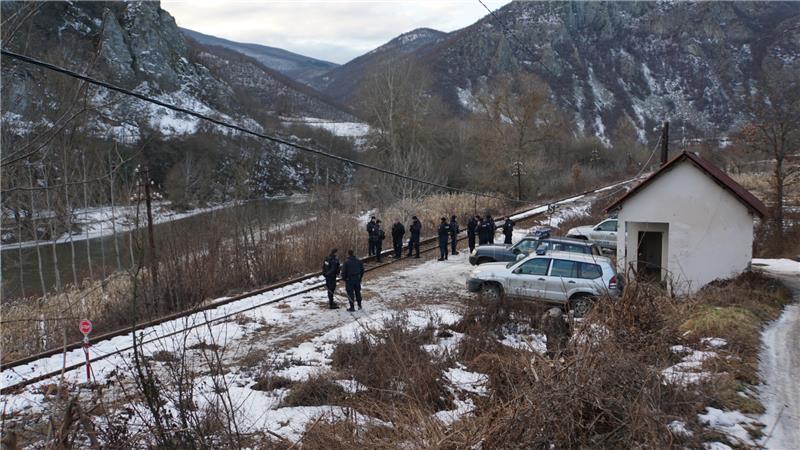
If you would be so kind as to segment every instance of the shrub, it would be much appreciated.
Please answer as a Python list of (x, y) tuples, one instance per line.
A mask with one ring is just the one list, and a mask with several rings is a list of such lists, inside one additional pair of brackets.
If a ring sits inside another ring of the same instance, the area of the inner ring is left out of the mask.
[(333, 368), (367, 387), (368, 400), (380, 404), (412, 405), (430, 413), (452, 408), (451, 394), (446, 390), (442, 375), (443, 364), (434, 360), (421, 346), (432, 341), (433, 329), (409, 330), (402, 325), (402, 320), (395, 318), (383, 329), (362, 334), (354, 343), (338, 343), (331, 357)]
[(329, 380), (330, 374), (326, 375), (319, 375), (311, 377), (305, 381), (294, 385), (291, 390), (282, 401), (281, 406), (286, 407), (334, 405), (341, 403), (345, 395), (344, 390), (342, 386)]

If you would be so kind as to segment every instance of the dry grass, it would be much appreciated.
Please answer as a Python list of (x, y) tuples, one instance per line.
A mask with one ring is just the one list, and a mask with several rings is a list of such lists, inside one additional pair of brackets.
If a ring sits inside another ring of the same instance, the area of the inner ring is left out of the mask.
[(762, 200), (768, 198), (773, 189), (773, 174), (766, 172), (739, 172), (730, 174), (731, 178)]
[(342, 386), (334, 382), (330, 381), (330, 374), (322, 374), (311, 377), (303, 382), (292, 385), (291, 390), (282, 401), (281, 406), (285, 407), (308, 406), (337, 405), (341, 404), (345, 397), (345, 393)]
[(777, 318), (785, 305), (791, 301), (791, 292), (779, 282), (760, 273), (751, 271), (745, 273), (734, 279), (716, 281), (706, 286), (693, 296), (694, 307), (687, 319), (681, 326), (681, 330), (695, 337), (711, 336), (725, 338), (732, 349), (739, 350), (743, 352), (756, 354), (759, 347), (761, 326), (766, 322)]
[(344, 378), (356, 380), (367, 388), (367, 392), (358, 397), (358, 401), (354, 406), (367, 413), (380, 414), (381, 418), (391, 418), (394, 414), (393, 410), (406, 405), (432, 413), (440, 410), (452, 408), (451, 394), (446, 390), (442, 375), (444, 361), (435, 361), (431, 355), (423, 349), (422, 345), (432, 342), (434, 329), (410, 330), (405, 327), (402, 318), (393, 318), (383, 329), (362, 334), (354, 343), (338, 343), (331, 357), (333, 367)]
[(145, 268), (136, 279), (138, 285), (137, 296), (133, 296), (133, 274), (116, 273), (102, 282), (86, 282), (77, 287), (72, 286), (59, 293), (36, 299), (1, 303), (3, 361), (8, 361), (48, 349), (79, 340), (78, 321), (84, 317), (94, 321), (96, 334), (131, 325), (135, 303), (139, 322), (173, 311), (188, 309), (210, 299), (243, 291), (319, 270), (319, 264), (334, 246), (341, 249), (356, 248), (363, 241), (360, 230), (352, 216), (332, 216), (302, 223), (288, 229), (270, 229), (248, 221), (221, 224), (211, 221), (197, 233), (186, 233), (177, 225), (161, 234), (163, 244), (159, 250), (158, 286)]
[(449, 222), (451, 215), (456, 215), (461, 228), (466, 228), (466, 223), (470, 216), (475, 213), (483, 215), (491, 214), (498, 219), (503, 212), (507, 212), (513, 206), (496, 199), (483, 197), (476, 197), (464, 194), (435, 194), (419, 200), (410, 200), (400, 201), (379, 213), (384, 223), (384, 228), (389, 229), (397, 217), (406, 225), (410, 223), (412, 215), (416, 215), (423, 224), (423, 235), (432, 235), (438, 226), (442, 217), (446, 217)]
[(130, 289), (130, 279), (123, 274), (114, 274), (102, 282), (87, 280), (79, 287), (71, 286), (60, 293), (55, 293), (39, 299), (28, 299), (0, 304), (0, 316), (2, 320), (0, 347), (2, 346), (2, 361), (6, 362), (64, 344), (64, 339), (70, 342), (80, 339), (81, 335), (78, 329), (80, 319), (87, 318), (93, 321), (96, 334), (120, 324), (129, 317), (127, 300)]
[[(498, 449), (543, 448), (669, 448), (700, 447), (706, 440), (722, 438), (695, 426), (697, 414), (707, 406), (757, 413), (763, 410), (751, 386), (758, 381), (755, 365), (757, 337), (761, 324), (776, 317), (790, 297), (781, 285), (757, 273), (746, 273), (734, 279), (714, 283), (689, 299), (673, 299), (659, 287), (633, 282), (618, 302), (601, 301), (574, 331), (566, 354), (557, 362), (532, 352), (509, 348), (499, 343), (504, 330), (537, 324), (544, 308), (532, 308), (530, 302), (504, 305), (476, 302), (453, 330), (465, 334), (452, 358), (489, 377), (490, 396), (474, 398), (477, 409), (449, 426), (431, 419), (429, 410), (401, 395), (390, 402), (370, 402), (371, 408), (358, 409), (373, 416), (392, 419), (393, 428), (373, 427), (348, 420), (314, 425), (303, 440), (307, 448), (426, 448), (447, 449), (480, 447)], [(665, 383), (661, 371), (677, 361), (670, 347), (676, 343), (699, 344), (700, 336), (728, 338), (729, 345), (717, 350), (721, 357), (708, 360), (703, 369), (715, 374), (708, 382), (687, 387)], [(364, 380), (375, 383), (374, 377), (386, 377), (386, 366), (399, 371), (398, 362), (369, 357), (375, 346), (367, 340), (341, 348), (336, 356), (338, 367), (353, 367), (341, 361), (367, 360), (372, 371), (364, 374), (365, 366), (357, 371)], [(666, 425), (675, 420), (683, 420), (694, 433), (692, 437), (673, 435)], [(404, 336), (416, 348), (427, 340), (417, 336)], [(741, 329), (743, 319), (752, 325)]]

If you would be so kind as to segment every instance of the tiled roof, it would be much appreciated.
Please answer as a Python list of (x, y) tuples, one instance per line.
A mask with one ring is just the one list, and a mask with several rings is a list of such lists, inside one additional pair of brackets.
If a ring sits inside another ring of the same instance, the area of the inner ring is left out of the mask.
[(639, 192), (657, 178), (666, 173), (682, 161), (688, 160), (722, 187), (728, 191), (733, 195), (749, 209), (760, 217), (764, 217), (767, 213), (767, 208), (761, 201), (721, 170), (696, 154), (684, 151), (665, 164), (658, 170), (652, 174), (619, 199), (606, 208), (606, 212), (613, 210), (619, 207), (627, 200)]

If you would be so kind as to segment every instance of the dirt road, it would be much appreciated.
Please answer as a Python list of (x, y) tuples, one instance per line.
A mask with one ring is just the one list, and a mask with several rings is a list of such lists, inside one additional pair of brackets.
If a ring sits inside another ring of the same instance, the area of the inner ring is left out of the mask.
[(792, 290), (796, 303), (789, 305), (779, 319), (773, 323), (763, 332), (762, 339), (763, 346), (760, 357), (760, 369), (764, 383), (761, 389), (761, 399), (767, 410), (761, 420), (766, 425), (765, 436), (761, 443), (767, 449), (800, 449), (800, 302), (800, 277), (786, 274), (776, 275)]

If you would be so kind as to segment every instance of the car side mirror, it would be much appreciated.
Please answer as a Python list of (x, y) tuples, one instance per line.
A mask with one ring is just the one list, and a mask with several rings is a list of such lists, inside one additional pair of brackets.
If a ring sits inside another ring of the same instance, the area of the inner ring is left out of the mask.
[(520, 254), (521, 252), (518, 247), (517, 249), (516, 247), (512, 249), (512, 253), (515, 254)]

